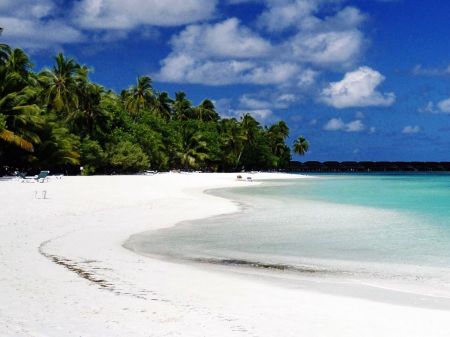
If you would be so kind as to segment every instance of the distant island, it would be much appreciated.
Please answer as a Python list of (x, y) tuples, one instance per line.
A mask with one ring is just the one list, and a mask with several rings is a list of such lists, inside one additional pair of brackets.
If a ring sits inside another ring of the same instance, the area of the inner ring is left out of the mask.
[[(195, 107), (183, 91), (175, 93), (175, 98), (171, 98), (168, 93), (156, 91), (149, 76), (138, 77), (136, 84), (117, 93), (89, 80), (90, 68), (60, 53), (55, 58), (54, 67), (37, 72), (32, 72), (32, 64), (28, 56), (23, 50), (0, 44), (0, 174), (22, 171), (48, 170), (69, 174), (96, 174), (131, 173), (148, 170), (164, 171), (175, 169), (221, 172), (243, 170), (273, 170), (288, 169), (291, 158), (291, 147), (286, 143), (289, 133), (288, 125), (283, 120), (269, 126), (263, 126), (249, 114), (243, 114), (241, 118), (221, 118), (211, 99), (205, 99)], [(305, 137), (298, 137), (293, 146), (293, 151), (302, 155), (308, 151), (309, 145)]]
[(320, 162), (316, 161), (309, 161), (305, 162), (291, 161), (288, 171), (293, 172), (393, 172), (397, 171), (402, 172), (435, 172), (450, 171), (450, 162), (404, 162), (400, 161), (392, 162), (381, 161), (377, 162), (367, 161), (362, 161), (358, 162), (354, 161), (345, 161), (341, 162), (333, 161)]

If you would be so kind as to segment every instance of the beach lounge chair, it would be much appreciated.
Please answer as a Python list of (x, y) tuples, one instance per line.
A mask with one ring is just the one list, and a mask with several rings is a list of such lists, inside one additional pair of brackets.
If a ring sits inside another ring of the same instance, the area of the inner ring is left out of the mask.
[(50, 172), (51, 171), (41, 171), (34, 179), (38, 182), (42, 183), (49, 180), (48, 176)]
[(17, 171), (15, 173), (17, 178), (23, 183), (26, 182), (35, 182), (35, 176), (32, 176), (28, 177), (25, 173)]

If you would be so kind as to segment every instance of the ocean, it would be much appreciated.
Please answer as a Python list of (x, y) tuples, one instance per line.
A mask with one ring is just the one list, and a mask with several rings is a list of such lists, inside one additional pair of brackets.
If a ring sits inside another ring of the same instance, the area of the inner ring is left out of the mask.
[(356, 280), (374, 285), (443, 296), (450, 298), (450, 174), (342, 174), (338, 175), (317, 175), (304, 179), (266, 182), (260, 185), (243, 182), (243, 187), (208, 191), (214, 195), (231, 199), (240, 204), (240, 212), (180, 224), (171, 228), (163, 229), (134, 236), (128, 244), (132, 249), (144, 254), (168, 257), (176, 259), (269, 270), (345, 280)]

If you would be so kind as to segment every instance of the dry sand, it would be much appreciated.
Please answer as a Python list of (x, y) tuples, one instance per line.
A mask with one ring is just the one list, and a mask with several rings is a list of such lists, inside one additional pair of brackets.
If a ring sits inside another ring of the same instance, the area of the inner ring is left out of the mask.
[[(239, 210), (234, 202), (202, 193), (205, 189), (256, 184), (236, 181), (236, 174), (167, 174), (149, 176), (121, 176), (65, 177), (60, 180), (52, 179), (47, 183), (23, 183), (13, 180), (0, 182), (0, 336), (104, 337), (179, 336), (346, 336), (391, 336), (426, 337), (450, 335), (450, 312), (395, 304), (324, 293), (303, 287), (285, 287), (265, 280), (198, 266), (154, 259), (137, 255), (121, 246), (131, 234), (171, 226), (181, 221), (206, 217)], [(254, 174), (253, 179), (278, 179), (287, 177), (280, 174)], [(40, 197), (45, 189), (48, 199), (38, 199), (35, 194)]]

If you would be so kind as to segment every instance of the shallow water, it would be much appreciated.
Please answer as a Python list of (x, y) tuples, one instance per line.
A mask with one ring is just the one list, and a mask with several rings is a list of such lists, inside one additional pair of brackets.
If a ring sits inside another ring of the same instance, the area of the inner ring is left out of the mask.
[(450, 295), (450, 175), (423, 175), (325, 175), (315, 178), (281, 182), (271, 182), (249, 188), (241, 188), (217, 190), (210, 193), (239, 201), (243, 207), (242, 212), (181, 224), (171, 228), (150, 232), (133, 237), (128, 244), (138, 252), (200, 261), (304, 272), (341, 277), (349, 277), (384, 282), (410, 282), (428, 286), (436, 293)]

